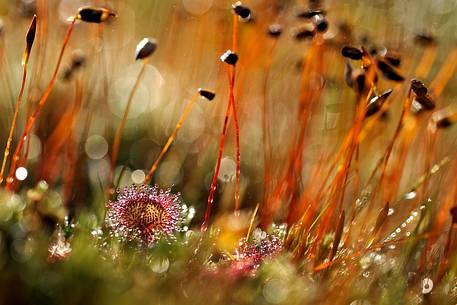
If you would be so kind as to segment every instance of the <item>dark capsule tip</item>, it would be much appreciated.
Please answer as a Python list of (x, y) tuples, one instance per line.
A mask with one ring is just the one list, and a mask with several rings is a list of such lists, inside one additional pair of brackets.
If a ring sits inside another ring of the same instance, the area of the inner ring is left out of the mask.
[(37, 18), (36, 14), (34, 14), (30, 25), (26, 34), (26, 47), (23, 54), (22, 61), (22, 65), (26, 65), (28, 62), (35, 37), (36, 33), (37, 25)]
[(31, 48), (35, 38), (37, 26), (37, 16), (38, 15), (34, 14), (30, 25), (26, 35), (26, 38), (27, 46)]
[(232, 51), (230, 50), (228, 50), (220, 56), (220, 60), (230, 65), (235, 65), (238, 61), (238, 55)]
[(457, 224), (457, 206), (455, 206), (450, 209), (450, 213), (452, 218), (452, 224)]
[(269, 36), (276, 38), (280, 36), (281, 35), (283, 30), (281, 25), (277, 24), (271, 24), (268, 28), (267, 32)]
[(106, 21), (110, 18), (113, 17), (117, 17), (117, 14), (110, 10), (105, 8), (101, 8), (86, 6), (87, 7), (82, 7), (78, 9), (78, 13), (76, 17), (76, 19), (78, 19), (85, 22), (92, 23), (101, 23)]
[(393, 81), (398, 82), (404, 81), (404, 78), (395, 68), (385, 61), (381, 60), (379, 60), (378, 63), (378, 67), (386, 78)]
[(327, 31), (328, 29), (328, 22), (324, 16), (319, 14), (314, 16), (312, 18), (315, 25), (317, 31), (321, 33), (323, 33)]
[[(382, 105), (377, 101), (377, 97), (374, 97), (369, 103), (366, 108), (365, 116), (366, 118), (372, 116), (378, 112), (381, 108)], [(376, 100), (373, 100), (374, 99)]]
[(445, 108), (440, 110), (433, 113), (432, 116), (432, 121), (435, 122), (437, 128), (444, 129), (449, 127), (454, 124), (457, 120), (457, 112), (455, 108)]
[(399, 67), (401, 63), (401, 59), (399, 55), (397, 54), (391, 53), (393, 52), (389, 52), (384, 55), (384, 58), (387, 62), (396, 67)]
[(233, 4), (232, 5), (232, 6), (234, 13), (238, 15), (240, 18), (245, 19), (249, 19), (249, 18), (251, 15), (251, 10), (247, 7), (243, 5), (241, 5), (243, 4), (239, 1)]
[(155, 39), (151, 38), (144, 38), (138, 43), (136, 47), (135, 60), (145, 59), (151, 55), (156, 51), (157, 47), (157, 42)]
[(73, 73), (73, 69), (70, 67), (65, 67), (63, 70), (62, 75), (62, 79), (65, 81), (69, 81), (72, 77)]
[(210, 101), (211, 101), (215, 98), (216, 94), (213, 92), (205, 89), (199, 88), (198, 91), (200, 95), (201, 96), (205, 98)]
[(389, 89), (385, 91), (379, 95), (379, 97), (385, 100), (390, 96), (393, 91), (392, 89)]
[(417, 33), (414, 38), (415, 43), (421, 46), (427, 47), (428, 46), (432, 46), (436, 44), (436, 39), (429, 33), (423, 32), (419, 32), (421, 33)]
[(365, 117), (368, 117), (373, 115), (379, 111), (380, 110), (387, 99), (391, 94), (394, 91), (391, 89), (387, 90), (381, 94), (376, 96), (371, 99), (367, 106), (366, 111)]
[(341, 53), (344, 57), (349, 58), (354, 60), (358, 60), (362, 59), (363, 53), (361, 49), (354, 47), (348, 46), (344, 46), (341, 51)]
[(77, 69), (81, 67), (85, 64), (86, 60), (86, 56), (84, 52), (83, 51), (79, 49), (76, 49), (72, 52), (71, 57), (71, 61), (72, 59), (71, 66), (73, 69)]
[(428, 92), (428, 90), (426, 86), (420, 81), (416, 79), (412, 79), (411, 82), (411, 88), (416, 95), (419, 96), (425, 96)]
[(298, 41), (306, 40), (307, 39), (311, 39), (315, 34), (314, 28), (310, 25), (305, 25), (303, 26), (302, 26), (292, 29), (292, 36)]
[(451, 126), (453, 122), (449, 119), (450, 118), (445, 117), (436, 121), (436, 127), (439, 128), (443, 129), (447, 128)]

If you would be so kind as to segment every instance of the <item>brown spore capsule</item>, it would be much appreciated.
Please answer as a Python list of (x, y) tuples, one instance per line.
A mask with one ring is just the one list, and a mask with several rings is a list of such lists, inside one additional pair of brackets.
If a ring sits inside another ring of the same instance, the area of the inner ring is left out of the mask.
[(388, 63), (396, 67), (399, 67), (401, 63), (401, 58), (399, 54), (389, 51), (382, 57), (388, 62)]
[(389, 89), (381, 94), (376, 96), (371, 99), (367, 106), (365, 116), (366, 117), (372, 116), (380, 110), (387, 99), (391, 94), (393, 90)]
[(101, 23), (107, 21), (109, 18), (118, 16), (111, 10), (105, 8), (101, 8), (86, 6), (87, 7), (83, 7), (79, 8), (76, 18), (82, 21), (90, 23)]
[(277, 24), (271, 24), (268, 28), (267, 32), (269, 36), (276, 38), (280, 36), (281, 35), (283, 30), (281, 25)]
[(241, 5), (243, 4), (239, 1), (233, 4), (232, 5), (232, 6), (234, 13), (238, 15), (240, 18), (245, 19), (249, 19), (251, 15), (251, 10), (247, 7), (243, 5)]
[(416, 79), (412, 79), (411, 82), (411, 88), (416, 95), (419, 96), (423, 96), (427, 94), (428, 90), (426, 86), (420, 81)]
[(205, 98), (210, 101), (211, 101), (215, 98), (216, 94), (213, 92), (209, 90), (200, 88), (199, 87), (198, 91), (200, 95), (201, 96)]
[(445, 108), (438, 111), (434, 112), (432, 116), (432, 120), (435, 124), (436, 127), (440, 129), (444, 129), (449, 127), (453, 125), (457, 120), (457, 111), (453, 110), (449, 108)]
[(155, 39), (151, 38), (144, 38), (138, 43), (136, 47), (135, 60), (145, 59), (153, 54), (157, 48), (157, 42)]
[(315, 25), (317, 31), (321, 33), (323, 33), (327, 31), (328, 27), (328, 22), (324, 16), (320, 14), (319, 14), (312, 17), (313, 22)]
[(72, 52), (71, 57), (71, 66), (73, 69), (77, 69), (81, 67), (85, 64), (86, 60), (86, 57), (83, 51), (79, 49), (76, 49)]
[(432, 46), (436, 44), (436, 40), (430, 33), (424, 32), (420, 32), (416, 34), (414, 38), (415, 43), (421, 46), (425, 47)]
[(451, 208), (450, 211), (451, 216), (452, 220), (452, 224), (455, 225), (457, 224), (457, 206), (455, 206)]
[(354, 60), (358, 60), (362, 59), (363, 53), (361, 49), (355, 47), (349, 46), (344, 46), (341, 51), (341, 53), (344, 57), (349, 58)]
[(310, 39), (315, 35), (315, 31), (313, 26), (309, 24), (308, 24), (292, 29), (292, 36), (298, 41), (307, 40), (305, 39)]
[(28, 62), (30, 54), (32, 48), (36, 33), (37, 25), (37, 17), (38, 16), (34, 15), (26, 35), (26, 47), (23, 54), (22, 63), (25, 66)]
[(66, 81), (69, 81), (72, 77), (73, 73), (73, 69), (72, 68), (67, 66), (67, 67), (64, 68), (62, 74), (62, 79)]
[(453, 123), (449, 118), (445, 117), (441, 118), (440, 120), (436, 121), (436, 126), (437, 128), (441, 128), (443, 129), (448, 127), (452, 125)]
[(230, 50), (228, 50), (220, 56), (220, 60), (230, 65), (236, 65), (236, 64), (238, 61), (238, 55), (232, 51)]
[(404, 81), (404, 77), (393, 67), (385, 61), (383, 60), (378, 60), (378, 67), (379, 69), (387, 79), (397, 82), (399, 82)]

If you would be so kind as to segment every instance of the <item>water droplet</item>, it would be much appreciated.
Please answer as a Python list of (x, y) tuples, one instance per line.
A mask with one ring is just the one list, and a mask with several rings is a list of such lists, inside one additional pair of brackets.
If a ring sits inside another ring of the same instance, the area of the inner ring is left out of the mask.
[(15, 175), (18, 180), (22, 181), (26, 179), (28, 175), (28, 173), (27, 169), (23, 167), (20, 167), (16, 169)]
[(235, 178), (236, 172), (236, 163), (232, 159), (228, 157), (224, 157), (221, 161), (218, 177), (219, 180), (226, 183), (231, 182)]
[(272, 304), (277, 304), (283, 302), (287, 297), (289, 293), (289, 289), (287, 284), (286, 284), (284, 280), (280, 279), (269, 279), (265, 284), (262, 291), (264, 297), (266, 301)]
[(433, 288), (433, 281), (429, 278), (424, 278), (422, 282), (422, 292), (423, 294), (427, 294), (431, 292)]
[(136, 184), (141, 184), (143, 183), (145, 178), (145, 174), (143, 170), (138, 169), (134, 171), (133, 171), (131, 175), (131, 177), (132, 181)]
[(411, 200), (409, 199), (413, 199), (416, 197), (417, 193), (414, 191), (410, 191), (412, 192), (407, 193), (404, 195), (404, 199)]
[(379, 265), (382, 265), (383, 264), (385, 260), (384, 255), (378, 254), (377, 253), (374, 257), (374, 262)]
[(210, 9), (213, 4), (213, 0), (182, 0), (185, 10), (190, 13), (196, 15), (201, 15), (205, 13)]
[(372, 258), (369, 256), (365, 256), (360, 259), (359, 263), (362, 269), (367, 269), (371, 266), (372, 262)]
[(439, 166), (436, 164), (432, 167), (431, 172), (433, 174), (434, 174), (439, 170)]
[(108, 150), (108, 144), (105, 138), (99, 135), (91, 135), (87, 140), (85, 144), (85, 148), (86, 154), (90, 157), (88, 158), (94, 159), (96, 160), (101, 159), (107, 154)]

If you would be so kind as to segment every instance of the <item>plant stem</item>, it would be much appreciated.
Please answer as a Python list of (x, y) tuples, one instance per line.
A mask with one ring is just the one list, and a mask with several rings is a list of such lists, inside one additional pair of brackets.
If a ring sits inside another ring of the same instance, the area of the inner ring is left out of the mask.
[(149, 183), (152, 178), (153, 175), (157, 168), (159, 163), (162, 159), (175, 139), (179, 130), (182, 126), (190, 111), (197, 100), (198, 94), (194, 94), (194, 95), (188, 103), (185, 108), (176, 125), (174, 130), (168, 139), (162, 150), (157, 158), (151, 167), (151, 168), (146, 177), (143, 183), (145, 185)]
[(125, 108), (121, 122), (116, 132), (112, 149), (111, 164), (111, 175), (113, 175), (116, 163), (121, 140), (122, 136), (127, 120), (129, 111), (135, 94), (137, 90), (141, 80), (145, 72), (147, 64), (147, 61), (143, 61), (141, 69), (130, 92), (128, 99), (127, 104)]
[(19, 111), (19, 108), (21, 103), (24, 90), (27, 76), (27, 64), (24, 64), (22, 81), (20, 91), (16, 102), (15, 107), (13, 118), (11, 124), (9, 133), (5, 149), (2, 163), (0, 173), (0, 185), (1, 185), (4, 179), (4, 174), (8, 157), (9, 155), (11, 145), (14, 132), (17, 119)]

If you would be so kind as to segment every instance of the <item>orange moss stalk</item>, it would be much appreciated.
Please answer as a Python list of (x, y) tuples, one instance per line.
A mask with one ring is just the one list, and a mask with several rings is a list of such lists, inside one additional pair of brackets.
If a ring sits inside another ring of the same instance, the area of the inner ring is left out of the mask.
[(148, 63), (148, 59), (155, 51), (157, 47), (157, 43), (155, 39), (149, 38), (144, 38), (137, 44), (136, 49), (136, 53), (135, 60), (142, 60), (142, 66), (138, 74), (134, 84), (130, 92), (128, 99), (127, 104), (124, 110), (122, 118), (119, 126), (116, 132), (112, 149), (111, 156), (111, 175), (113, 175), (116, 163), (121, 140), (133, 99), (145, 72)]
[(125, 107), (121, 121), (116, 131), (116, 132), (112, 148), (111, 159), (111, 174), (113, 175), (117, 159), (118, 153), (123, 132), (124, 131), (128, 116), (131, 105), (136, 92), (145, 72), (147, 64), (147, 61), (143, 61), (142, 66), (137, 76), (134, 84), (128, 98), (126, 107)]
[(217, 184), (217, 178), (219, 173), (222, 156), (229, 119), (232, 108), (234, 113), (233, 117), (234, 121), (236, 136), (236, 170), (235, 193), (235, 214), (239, 214), (239, 187), (240, 165), (240, 156), (239, 133), (239, 127), (236, 108), (236, 104), (234, 96), (234, 91), (236, 75), (236, 68), (235, 64), (238, 59), (236, 52), (238, 45), (238, 15), (233, 15), (233, 33), (232, 44), (233, 51), (232, 53), (236, 58), (234, 63), (228, 63), (232, 66), (227, 68), (227, 72), (229, 80), (229, 100), (225, 115), (223, 127), (220, 137), (217, 160), (208, 198), (207, 203), (207, 207), (205, 213), (204, 222), (202, 223), (201, 230), (206, 231), (208, 224)]
[(196, 101), (197, 101), (198, 93), (195, 93), (192, 97), (186, 106), (175, 127), (159, 155), (151, 167), (143, 183), (145, 185), (149, 183), (158, 166), (159, 163), (165, 155), (168, 150), (175, 139), (177, 134), (191, 110)]

